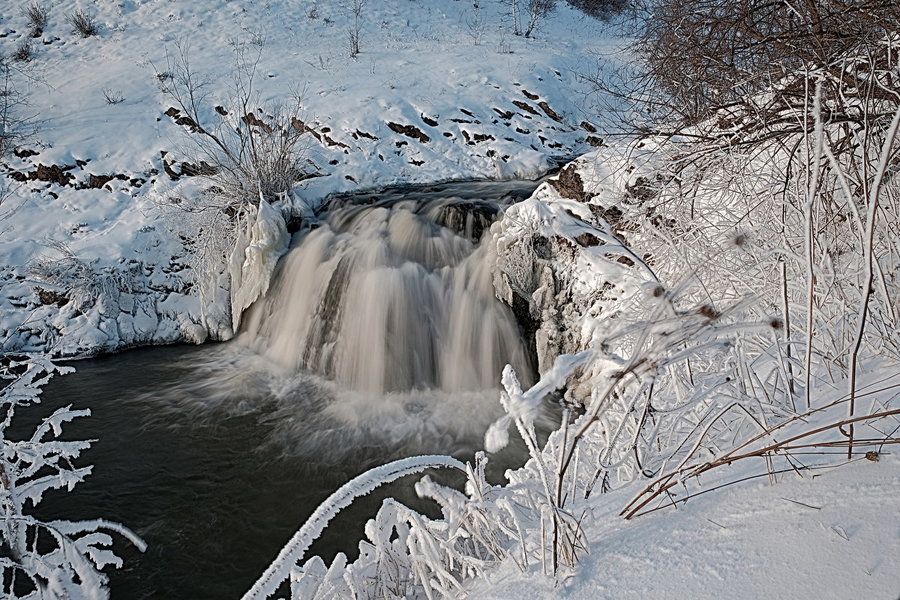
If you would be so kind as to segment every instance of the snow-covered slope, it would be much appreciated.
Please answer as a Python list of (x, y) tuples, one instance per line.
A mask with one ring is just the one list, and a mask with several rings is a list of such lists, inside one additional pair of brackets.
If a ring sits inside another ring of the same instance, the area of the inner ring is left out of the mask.
[[(203, 314), (191, 269), (196, 220), (178, 209), (184, 199), (196, 199), (210, 183), (192, 174), (201, 159), (190, 139), (189, 127), (177, 124), (166, 88), (172, 60), (184, 49), (199, 80), (203, 80), (201, 112), (212, 115), (216, 106), (232, 111), (236, 52), (253, 58), (255, 66), (253, 105), (264, 113), (298, 102), (305, 132), (302, 143), (309, 178), (295, 188), (294, 196), (313, 206), (328, 194), (402, 182), (479, 178), (535, 177), (552, 165), (554, 157), (572, 156), (602, 142), (579, 74), (593, 70), (595, 60), (588, 50), (604, 44), (597, 22), (563, 4), (541, 22), (533, 39), (513, 35), (508, 8), (499, 3), (389, 0), (365, 2), (360, 17), (360, 54), (350, 57), (348, 42), (354, 16), (339, 2), (231, 2), (46, 0), (47, 24), (33, 33), (23, 3), (0, 6), (0, 51), (9, 54), (28, 44), (31, 60), (11, 61), (14, 85), (28, 105), (18, 107), (19, 118), (32, 116), (33, 133), (19, 142), (15, 155), (4, 158), (8, 191), (0, 211), (1, 336), (7, 348), (53, 349), (59, 354), (81, 354), (136, 344), (202, 339), (229, 336), (231, 316)], [(69, 17), (78, 9), (95, 19), (99, 34), (87, 38), (74, 31)]]
[(591, 546), (575, 574), (557, 583), (536, 571), (524, 574), (508, 564), (466, 597), (473, 600), (504, 599), (521, 597), (619, 600), (657, 598), (716, 600), (723, 598), (776, 598), (838, 600), (850, 598), (895, 598), (900, 591), (900, 504), (896, 492), (900, 483), (900, 459), (891, 454), (874, 463), (863, 459), (804, 479), (790, 478), (775, 484), (753, 483), (722, 490), (692, 500), (684, 506), (627, 522), (616, 515), (631, 489), (605, 495), (585, 521)]

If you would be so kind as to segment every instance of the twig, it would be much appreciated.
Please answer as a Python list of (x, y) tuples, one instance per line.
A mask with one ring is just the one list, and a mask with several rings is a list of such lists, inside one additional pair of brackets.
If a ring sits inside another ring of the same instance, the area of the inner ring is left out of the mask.
[(783, 500), (797, 504), (814, 510), (821, 510), (822, 508), (823, 507), (815, 506), (798, 501), (783, 497), (782, 498)]

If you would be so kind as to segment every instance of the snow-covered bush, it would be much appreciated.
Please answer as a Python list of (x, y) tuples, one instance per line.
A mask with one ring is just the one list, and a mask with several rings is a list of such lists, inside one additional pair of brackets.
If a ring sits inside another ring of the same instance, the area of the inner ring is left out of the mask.
[(210, 332), (215, 339), (227, 339), (236, 331), (242, 311), (265, 291), (276, 260), (287, 248), (288, 235), (284, 221), (294, 213), (305, 214), (303, 202), (292, 197), (292, 188), (305, 174), (303, 137), (307, 130), (299, 115), (299, 99), (294, 107), (279, 106), (267, 111), (258, 107), (254, 81), (259, 58), (259, 49), (250, 57), (245, 46), (235, 45), (236, 62), (233, 77), (233, 93), (217, 105), (207, 96), (209, 80), (192, 69), (188, 45), (177, 43), (175, 55), (170, 55), (162, 82), (167, 96), (176, 102), (177, 122), (186, 128), (191, 149), (199, 154), (201, 173), (212, 185), (190, 197), (182, 198), (175, 208), (175, 226), (191, 246), (195, 280)]
[[(900, 147), (897, 137), (900, 97), (895, 84), (900, 71), (896, 50), (900, 37), (900, 13), (893, 4), (878, 2), (841, 3), (809, 2), (798, 9), (787, 3), (750, 3), (748, 7), (712, 0), (702, 4), (665, 0), (646, 3), (655, 16), (644, 21), (637, 50), (644, 58), (633, 80), (644, 127), (654, 132), (668, 163), (653, 176), (635, 183), (630, 199), (615, 206), (636, 226), (631, 240), (638, 250), (657, 257), (655, 268), (664, 282), (699, 281), (691, 300), (713, 306), (752, 295), (758, 320), (772, 315), (780, 325), (775, 349), (756, 341), (749, 360), (775, 352), (780, 364), (774, 380), (757, 375), (796, 409), (813, 409), (814, 381), (820, 377), (848, 382), (850, 415), (861, 363), (878, 355), (897, 359), (898, 283), (893, 273), (899, 250), (895, 235)], [(706, 60), (711, 55), (724, 56), (722, 61)]]
[(58, 439), (65, 423), (90, 414), (90, 410), (74, 410), (69, 406), (61, 408), (42, 420), (31, 435), (18, 440), (10, 439), (8, 434), (17, 410), (27, 409), (39, 401), (40, 388), (54, 375), (72, 371), (72, 367), (59, 367), (42, 355), (6, 356), (0, 361), (0, 376), (7, 381), (0, 392), (0, 544), (0, 590), (5, 598), (16, 599), (58, 598), (95, 600), (108, 597), (107, 576), (99, 570), (108, 565), (122, 567), (122, 561), (110, 550), (113, 540), (109, 533), (119, 533), (143, 552), (145, 545), (133, 532), (118, 524), (102, 520), (72, 522), (64, 520), (45, 521), (30, 514), (48, 490), (70, 490), (91, 473), (91, 468), (72, 465), (82, 451), (90, 447), (91, 441), (63, 441)]

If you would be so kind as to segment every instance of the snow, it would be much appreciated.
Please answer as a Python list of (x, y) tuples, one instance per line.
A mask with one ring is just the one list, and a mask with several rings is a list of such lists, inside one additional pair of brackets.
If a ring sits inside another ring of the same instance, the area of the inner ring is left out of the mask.
[(888, 454), (875, 463), (863, 459), (815, 474), (815, 478), (789, 478), (774, 485), (762, 482), (722, 489), (696, 498), (681, 507), (626, 521), (616, 514), (631, 489), (603, 495), (603, 502), (594, 503), (586, 533), (593, 543), (576, 572), (557, 584), (538, 573), (521, 574), (509, 564), (467, 596), (470, 600), (504, 599), (516, 597), (590, 599), (692, 598), (697, 599), (785, 597), (799, 599), (894, 598), (900, 590), (900, 499), (896, 496), (900, 480), (900, 457)]

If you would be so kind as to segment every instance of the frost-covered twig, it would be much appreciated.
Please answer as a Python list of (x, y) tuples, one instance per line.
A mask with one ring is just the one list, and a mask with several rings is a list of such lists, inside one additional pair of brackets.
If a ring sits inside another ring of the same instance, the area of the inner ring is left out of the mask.
[[(82, 451), (90, 447), (91, 441), (65, 441), (58, 439), (65, 424), (77, 418), (89, 416), (90, 410), (72, 410), (71, 405), (59, 409), (41, 421), (30, 436), (19, 441), (9, 440), (8, 432), (16, 412), (38, 403), (41, 389), (54, 374), (72, 372), (72, 367), (59, 367), (43, 355), (8, 356), (0, 364), (0, 376), (11, 380), (0, 392), (0, 408), (3, 418), (0, 424), (0, 540), (9, 553), (0, 564), (4, 591), (11, 598), (31, 598), (35, 592), (43, 597), (82, 599), (108, 599), (107, 578), (99, 569), (107, 565), (121, 567), (122, 561), (109, 549), (113, 540), (106, 532), (117, 532), (143, 552), (147, 546), (137, 535), (123, 525), (103, 520), (73, 522), (64, 520), (44, 521), (28, 514), (41, 500), (46, 490), (71, 489), (91, 473), (91, 467), (77, 467), (73, 465)], [(38, 544), (37, 539), (49, 536), (54, 541), (51, 545)]]
[(380, 486), (404, 476), (419, 473), (430, 468), (454, 468), (465, 473), (466, 469), (465, 465), (452, 457), (442, 456), (420, 456), (398, 460), (370, 470), (358, 476), (342, 486), (320, 505), (286, 545), (260, 578), (244, 596), (244, 600), (258, 600), (270, 597), (282, 582), (288, 579), (292, 570), (312, 543), (321, 533), (332, 518), (356, 498), (367, 494)]
[[(862, 299), (860, 303), (855, 337), (850, 355), (849, 378), (849, 392), (848, 415), (853, 418), (855, 410), (856, 387), (859, 353), (866, 324), (873, 284), (874, 264), (877, 260), (874, 255), (875, 249), (875, 223), (877, 217), (882, 184), (886, 175), (900, 121), (900, 107), (898, 107), (885, 136), (878, 163), (869, 192), (863, 252), (865, 274), (862, 286)], [(848, 446), (848, 459), (852, 458), (853, 448), (854, 425), (850, 423), (847, 428)]]

